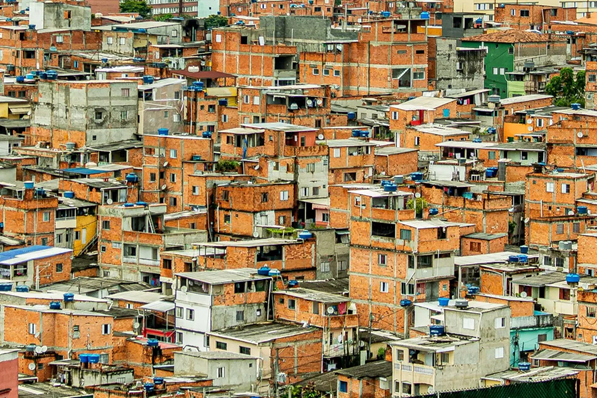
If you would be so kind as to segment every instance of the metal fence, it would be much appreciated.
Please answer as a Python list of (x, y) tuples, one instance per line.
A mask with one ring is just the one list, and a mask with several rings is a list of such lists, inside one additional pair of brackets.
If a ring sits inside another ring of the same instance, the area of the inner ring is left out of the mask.
[(416, 396), (422, 398), (517, 398), (573, 398), (578, 397), (577, 378), (571, 379), (564, 379), (530, 383), (520, 383), (503, 386), (498, 386), (487, 388), (463, 391), (445, 392), (439, 392), (428, 395), (422, 395)]

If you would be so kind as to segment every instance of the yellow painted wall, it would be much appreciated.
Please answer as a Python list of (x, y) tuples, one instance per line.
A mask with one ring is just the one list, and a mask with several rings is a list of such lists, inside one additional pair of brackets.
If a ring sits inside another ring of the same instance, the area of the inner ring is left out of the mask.
[(504, 123), (504, 128), (503, 141), (506, 142), (508, 141), (508, 137), (512, 137), (514, 139), (515, 135), (518, 134), (522, 134), (529, 133), (527, 124), (515, 123)]
[[(9, 118), (9, 112), (8, 103), (0, 103), (0, 118)], [(18, 114), (17, 116), (16, 114), (17, 118), (18, 118)], [(16, 116), (14, 115), (13, 115), (11, 116)], [(10, 117), (12, 118), (14, 117)]]
[[(95, 236), (97, 232), (97, 215), (88, 215), (86, 216), (77, 216), (76, 221), (77, 221), (77, 225), (74, 231), (79, 233), (80, 240), (74, 239), (73, 246), (74, 256), (78, 256), (81, 251)], [(83, 236), (82, 230), (85, 229), (86, 231), (86, 243), (83, 244), (81, 239)]]

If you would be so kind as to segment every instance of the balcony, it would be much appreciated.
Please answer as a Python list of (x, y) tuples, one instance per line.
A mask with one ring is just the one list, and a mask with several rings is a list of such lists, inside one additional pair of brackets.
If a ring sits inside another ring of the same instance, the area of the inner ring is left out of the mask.
[(434, 385), (435, 383), (436, 370), (435, 367), (416, 364), (409, 364), (402, 362), (394, 362), (394, 380), (398, 380), (412, 384), (421, 384)]

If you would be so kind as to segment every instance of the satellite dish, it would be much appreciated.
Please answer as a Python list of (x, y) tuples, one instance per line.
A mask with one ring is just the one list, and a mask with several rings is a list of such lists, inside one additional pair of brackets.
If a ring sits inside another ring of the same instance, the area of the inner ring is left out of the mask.
[(323, 134), (319, 134), (318, 137), (319, 140), (323, 140), (325, 138)]
[(42, 347), (41, 346), (37, 346), (35, 349), (35, 353), (40, 354), (43, 352), (42, 349)]
[(583, 132), (578, 132), (577, 135), (578, 138), (583, 138), (584, 134), (583, 136)]
[(306, 102), (308, 107), (313, 107), (313, 101), (311, 100), (307, 100)]
[(327, 308), (327, 312), (330, 316), (331, 315), (334, 313), (334, 308), (330, 306), (330, 307)]
[(42, 346), (41, 348), (41, 352), (43, 353), (47, 352), (48, 348), (47, 346)]
[(108, 198), (106, 202), (109, 206), (110, 205), (113, 204), (113, 200), (109, 198)]
[(164, 184), (161, 186), (161, 190), (166, 190), (167, 188), (167, 186), (168, 185)]
[(136, 322), (133, 324), (133, 328), (136, 329), (138, 329), (140, 327), (140, 323)]
[(317, 101), (317, 105), (321, 106), (323, 105), (323, 101), (322, 99), (318, 99)]
[(520, 295), (522, 298), (526, 298), (527, 297), (527, 293), (523, 291), (523, 292), (520, 293)]
[(528, 126), (528, 131), (531, 132), (533, 131), (533, 127), (532, 126)]
[(256, 230), (254, 233), (253, 231), (253, 236), (254, 238), (258, 238), (259, 236), (259, 234)]
[(33, 371), (37, 368), (36, 367), (35, 363), (30, 363), (28, 366), (29, 370)]
[(415, 192), (415, 198), (417, 198), (417, 199), (421, 197), (421, 194), (417, 192), (416, 194)]
[(257, 164), (254, 168), (254, 170), (257, 170), (255, 171), (259, 170), (260, 166), (258, 165)]
[(181, 292), (186, 293), (188, 290), (187, 286), (182, 286), (180, 290)]
[(163, 163), (163, 167), (167, 167), (169, 163), (167, 161)]
[(528, 223), (530, 220), (531, 219), (527, 217), (526, 219), (525, 217), (524, 223), (527, 224), (528, 224)]
[(533, 120), (529, 118), (527, 121), (527, 124), (532, 124)]
[(434, 394), (435, 392), (433, 387), (431, 385), (429, 388), (428, 386), (427, 393), (428, 394)]

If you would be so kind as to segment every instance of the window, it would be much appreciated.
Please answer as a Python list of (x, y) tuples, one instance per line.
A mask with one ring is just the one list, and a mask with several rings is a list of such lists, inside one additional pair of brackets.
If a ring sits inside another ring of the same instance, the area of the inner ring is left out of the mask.
[(320, 265), (320, 272), (330, 272), (330, 263), (328, 262), (321, 262)]
[(339, 70), (335, 70), (334, 69), (333, 74), (335, 77), (339, 77), (340, 76), (340, 72)]
[(176, 318), (182, 319), (183, 317), (184, 312), (184, 308), (180, 307), (176, 307)]
[(341, 149), (339, 148), (334, 148), (333, 152), (333, 156), (334, 158), (338, 158), (341, 157)]
[(170, 197), (169, 200), (169, 205), (172, 206), (177, 206), (177, 198), (175, 197)]
[(559, 234), (563, 234), (564, 232), (564, 225), (563, 223), (560, 223), (556, 224), (556, 233)]
[(219, 342), (216, 342), (216, 349), (225, 350), (227, 350), (227, 343), (221, 342), (217, 341)]
[(325, 76), (329, 76), (330, 74), (330, 70), (328, 69), (324, 69), (323, 71), (323, 75)]
[(402, 390), (403, 394), (411, 395), (412, 391), (412, 385), (409, 383), (403, 382), (402, 385)]
[(106, 230), (110, 230), (110, 221), (102, 221), (102, 229)]
[(170, 182), (175, 183), (177, 179), (176, 176), (176, 174), (172, 173), (170, 173)]
[(494, 75), (498, 75), (499, 73), (499, 69), (495, 67), (494, 67), (492, 71), (493, 76)]
[(177, 150), (173, 149), (171, 149), (169, 154), (170, 158), (175, 159), (177, 158)]
[(267, 203), (268, 201), (268, 193), (262, 193), (261, 196), (261, 202), (263, 203)]
[(280, 225), (284, 225), (286, 222), (286, 217), (284, 216), (279, 216), (278, 220), (278, 224)]
[(224, 223), (226, 224), (230, 224), (231, 220), (231, 216), (229, 215), (224, 215)]
[(505, 319), (504, 317), (500, 317), (495, 319), (495, 327), (496, 329), (505, 328)]
[(573, 233), (580, 233), (580, 223), (578, 222), (574, 222), (573, 225)]
[(177, 30), (172, 30), (171, 32), (171, 36), (173, 37), (177, 37), (178, 35), (178, 34)]
[(474, 330), (475, 328), (475, 320), (471, 318), (463, 318), (463, 329)]
[(561, 191), (563, 194), (570, 193), (570, 184), (561, 184)]
[(43, 222), (48, 222), (50, 221), (50, 217), (51, 215), (49, 211), (44, 211), (43, 214)]
[(103, 112), (101, 111), (95, 111), (95, 120), (100, 121), (103, 119)]
[(183, 343), (183, 333), (181, 332), (176, 332), (176, 341), (177, 343), (182, 345)]
[(296, 300), (292, 299), (289, 299), (288, 302), (288, 308), (294, 310), (296, 307)]
[(56, 266), (56, 273), (60, 273), (63, 272), (63, 264), (61, 263), (57, 263)]
[(538, 334), (538, 342), (542, 342), (547, 341), (547, 334)]
[(479, 242), (470, 242), (470, 251), (473, 252), (480, 252), (481, 250), (481, 243)]
[(529, 14), (529, 10), (521, 10), (520, 12), (520, 16), (523, 17), (529, 17), (530, 13)]
[(412, 238), (412, 230), (402, 229), (400, 231), (400, 239), (410, 241)]
[(224, 114), (223, 116), (222, 114), (222, 122), (224, 123), (228, 122), (228, 115)]
[(337, 262), (337, 270), (340, 271), (346, 271), (348, 268), (348, 263), (346, 260), (342, 260)]
[(415, 284), (412, 283), (408, 284), (403, 282), (402, 284), (401, 282), (401, 291), (402, 295), (414, 295), (415, 293)]
[(128, 118), (128, 111), (121, 111), (121, 116), (120, 114), (121, 121), (126, 121)]
[(596, 316), (596, 311), (597, 307), (591, 307), (587, 306), (586, 309), (586, 317), (591, 318), (595, 318)]
[(240, 321), (238, 322), (244, 321), (244, 311), (240, 310), (242, 311), (236, 311), (236, 321)]
[(121, 96), (124, 97), (129, 97), (130, 95), (130, 89), (128, 88), (122, 88), (121, 91)]
[(192, 309), (187, 309), (186, 312), (186, 319), (191, 321), (194, 320), (194, 310)]
[(597, 75), (593, 74), (589, 74), (591, 75), (588, 75), (588, 81), (591, 82), (597, 82)]
[(251, 355), (251, 349), (248, 347), (246, 347), (240, 346), (239, 349), (240, 354)]
[(339, 381), (339, 391), (343, 393), (347, 393), (347, 382), (345, 381)]
[(109, 45), (113, 44), (113, 37), (107, 37), (107, 44)]
[(289, 192), (285, 190), (280, 192), (280, 200), (283, 201), (287, 201), (289, 198)]
[(546, 185), (546, 192), (550, 192), (553, 193), (554, 191), (554, 183), (552, 182), (547, 182)]
[(499, 347), (495, 348), (495, 357), (496, 359), (503, 358), (504, 356), (504, 348), (502, 347)]
[(80, 240), (80, 231), (75, 231), (75, 240)]
[(515, 9), (511, 9), (511, 16), (515, 16), (516, 14), (516, 10)]
[(111, 334), (111, 324), (103, 324), (102, 327), (102, 333), (103, 335), (107, 335)]
[(224, 378), (225, 376), (225, 368), (223, 367), (218, 367), (217, 369), (217, 373), (216, 377), (219, 378)]
[(413, 71), (413, 79), (416, 80), (421, 80), (425, 79), (425, 71), (423, 70), (417, 70)]
[(319, 75), (319, 69), (315, 68), (312, 70), (313, 75)]
[(379, 254), (378, 257), (378, 265), (382, 266), (386, 266), (387, 264), (387, 255), (383, 254)]
[(199, 195), (199, 186), (193, 186), (192, 189), (192, 194), (195, 196)]
[(389, 291), (389, 284), (386, 282), (380, 282), (380, 292), (384, 293), (388, 293)]
[(420, 137), (416, 136), (415, 138), (414, 136), (414, 146), (419, 146), (420, 144)]
[(544, 120), (540, 118), (539, 117), (536, 121), (537, 128), (538, 127), (543, 127), (544, 125)]
[(313, 302), (312, 305), (312, 313), (317, 315), (318, 313), (319, 315), (319, 302)]
[(568, 289), (561, 289), (563, 288), (559, 289), (559, 299), (565, 301), (569, 301), (570, 299), (570, 290)]
[(29, 334), (35, 335), (36, 333), (36, 325), (33, 323), (29, 323), (28, 330), (29, 330)]

